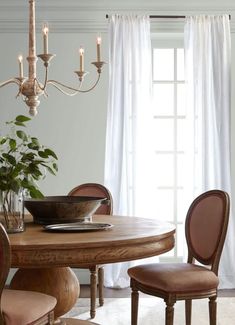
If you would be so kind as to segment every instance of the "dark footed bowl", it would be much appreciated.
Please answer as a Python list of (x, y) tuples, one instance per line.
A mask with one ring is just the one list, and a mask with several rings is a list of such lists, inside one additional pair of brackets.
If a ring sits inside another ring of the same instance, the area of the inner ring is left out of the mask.
[(41, 199), (25, 199), (24, 204), (25, 207), (32, 215), (35, 223), (44, 225), (60, 223), (79, 222), (89, 221), (91, 217), (99, 207), (102, 204), (106, 204), (108, 200), (105, 198), (92, 197), (84, 196), (48, 196)]

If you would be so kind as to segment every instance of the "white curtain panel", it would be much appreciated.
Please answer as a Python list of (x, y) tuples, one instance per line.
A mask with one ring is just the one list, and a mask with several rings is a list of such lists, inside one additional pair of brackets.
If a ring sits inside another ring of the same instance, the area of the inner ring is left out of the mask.
[[(110, 190), (113, 196), (114, 202), (114, 213), (123, 216), (122, 217), (140, 214), (139, 208), (142, 204), (142, 194), (147, 191), (145, 185), (148, 179), (148, 165), (151, 161), (147, 156), (148, 149), (150, 144), (148, 134), (140, 131), (147, 122), (150, 115), (150, 101), (152, 84), (150, 24), (149, 17), (145, 16), (127, 15), (114, 15), (110, 17), (109, 26), (109, 91), (107, 125), (105, 169), (105, 184)], [(105, 266), (105, 285), (109, 287), (125, 287), (129, 285), (129, 278), (127, 275), (127, 270), (130, 265), (129, 263), (119, 263)]]
[[(215, 188), (225, 190), (231, 195), (230, 145), (230, 112), (231, 82), (230, 78), (231, 70), (231, 51), (230, 28), (229, 19), (228, 15), (201, 15), (187, 17), (185, 27), (185, 56), (187, 101), (188, 121), (188, 163), (191, 168), (188, 178), (188, 190), (189, 196), (194, 197), (198, 194), (204, 191)], [(222, 255), (219, 272), (221, 288), (235, 288), (235, 238), (234, 229), (235, 225), (234, 216), (231, 209), (229, 225), (225, 246)]]

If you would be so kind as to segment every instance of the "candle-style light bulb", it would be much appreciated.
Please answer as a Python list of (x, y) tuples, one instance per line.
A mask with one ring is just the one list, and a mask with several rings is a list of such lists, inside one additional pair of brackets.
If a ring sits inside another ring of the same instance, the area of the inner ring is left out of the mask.
[(22, 78), (23, 78), (23, 57), (21, 54), (18, 56), (19, 68), (19, 77)]
[(99, 37), (101, 36), (97, 37), (97, 42), (96, 40), (97, 48), (97, 62), (100, 62), (101, 53), (100, 55), (101, 51), (101, 37)]
[(83, 72), (84, 70), (84, 50), (81, 46), (79, 50), (80, 58), (80, 71)]
[(42, 31), (43, 33), (43, 40), (44, 54), (48, 54), (48, 37), (49, 29), (47, 24), (44, 24)]

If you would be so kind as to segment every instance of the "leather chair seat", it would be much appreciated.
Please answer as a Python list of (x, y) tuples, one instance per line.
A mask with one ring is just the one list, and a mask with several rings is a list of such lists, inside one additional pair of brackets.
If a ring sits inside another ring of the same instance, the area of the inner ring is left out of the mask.
[(2, 311), (6, 324), (7, 325), (21, 325), (32, 324), (43, 316), (53, 310), (57, 302), (55, 298), (51, 296), (42, 293), (36, 292), (18, 290), (4, 289), (2, 293), (1, 302)]
[(135, 267), (130, 268), (128, 271), (129, 276), (141, 284), (146, 286), (163, 292), (179, 294), (186, 293), (199, 292), (216, 288), (219, 282), (218, 278), (215, 273), (209, 270), (205, 267), (187, 263), (161, 263), (157, 264), (140, 265)]

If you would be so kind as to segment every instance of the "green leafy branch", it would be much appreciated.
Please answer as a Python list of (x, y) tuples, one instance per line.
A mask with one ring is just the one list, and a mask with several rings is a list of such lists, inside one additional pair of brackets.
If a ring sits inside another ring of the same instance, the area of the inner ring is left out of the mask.
[(27, 122), (31, 120), (30, 118), (19, 114), (14, 120), (5, 123), (10, 126), (11, 131), (9, 134), (0, 137), (0, 191), (13, 191), (17, 194), (20, 189), (26, 189), (32, 198), (37, 198), (44, 197), (37, 185), (37, 181), (45, 177), (45, 169), (54, 176), (58, 170), (57, 161), (58, 159), (54, 151), (40, 144), (38, 138), (29, 136), (24, 130), (16, 128), (19, 127), (25, 128)]

